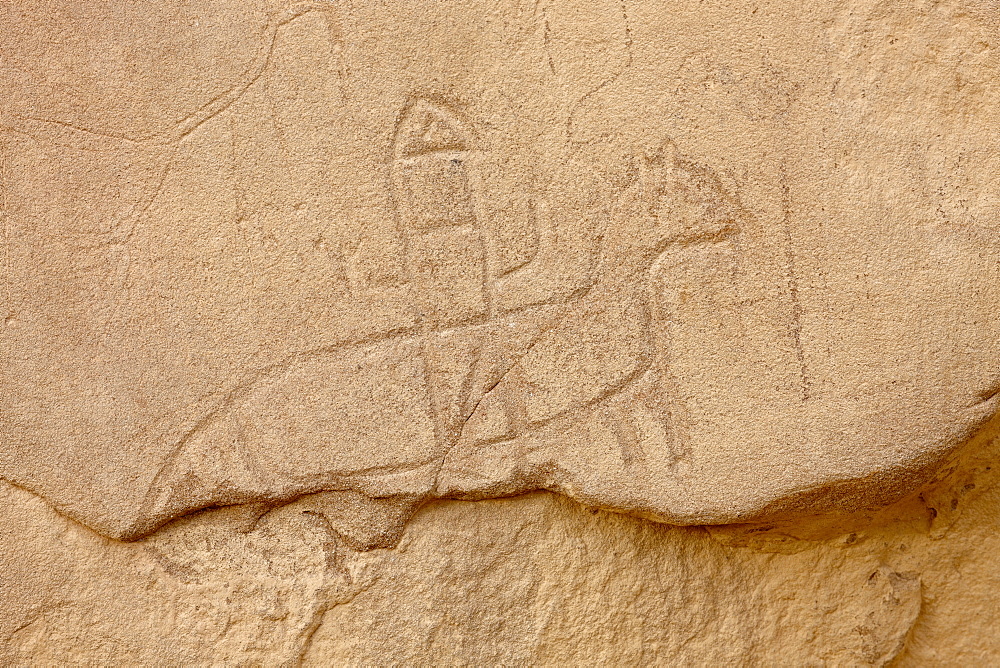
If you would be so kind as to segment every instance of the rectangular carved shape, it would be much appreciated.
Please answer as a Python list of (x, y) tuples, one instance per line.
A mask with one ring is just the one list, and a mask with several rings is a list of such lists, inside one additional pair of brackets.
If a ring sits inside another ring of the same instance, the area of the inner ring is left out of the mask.
[(468, 168), (461, 153), (453, 156), (447, 153), (432, 153), (401, 161), (398, 166), (399, 176), (402, 182), (401, 222), (404, 227), (410, 229), (431, 229), (440, 227), (459, 226), (474, 224), (475, 218), (468, 178)]
[(485, 290), (485, 269), (484, 252), (479, 233), (473, 229), (458, 229), (436, 230), (413, 236), (409, 241), (410, 269), (412, 273), (415, 303), (419, 319), (430, 329), (470, 322), (486, 316), (487, 310)]

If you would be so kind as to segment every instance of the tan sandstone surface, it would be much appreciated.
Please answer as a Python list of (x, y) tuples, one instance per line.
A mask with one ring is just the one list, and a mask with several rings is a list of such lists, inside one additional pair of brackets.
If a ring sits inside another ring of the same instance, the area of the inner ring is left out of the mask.
[(477, 665), (575, 664), (966, 665), (1000, 661), (1000, 482), (998, 478), (1000, 379), (1000, 6), (990, 0), (672, 3), (635, 0), (81, 2), (5, 0), (0, 8), (0, 661), (16, 664)]

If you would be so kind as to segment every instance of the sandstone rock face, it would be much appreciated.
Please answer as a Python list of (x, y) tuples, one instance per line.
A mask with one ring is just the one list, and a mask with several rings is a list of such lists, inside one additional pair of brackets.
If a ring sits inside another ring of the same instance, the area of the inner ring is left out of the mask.
[(582, 0), (442, 3), (212, 0), (196, 3), (6, 3), (0, 13), (0, 419), (0, 532), (0, 658), (13, 662), (446, 664), (719, 663), (861, 664), (983, 662), (1000, 657), (995, 567), (997, 410), (1000, 400), (1000, 113), (997, 7), (979, 0), (909, 3), (845, 0), (823, 5)]

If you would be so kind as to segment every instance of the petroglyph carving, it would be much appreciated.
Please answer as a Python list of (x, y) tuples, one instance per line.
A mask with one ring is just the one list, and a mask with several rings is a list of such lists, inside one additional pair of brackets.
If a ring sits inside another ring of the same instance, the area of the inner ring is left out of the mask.
[[(736, 521), (756, 516), (793, 498), (809, 474), (782, 475), (779, 470), (791, 462), (811, 469), (817, 480), (838, 467), (832, 460), (855, 439), (870, 439), (871, 413), (841, 414), (835, 408), (840, 399), (810, 395), (793, 264), (789, 264), (784, 325), (776, 331), (757, 322), (746, 289), (754, 219), (709, 169), (676, 155), (676, 148), (669, 144), (642, 157), (636, 182), (624, 191), (605, 230), (595, 284), (582, 298), (569, 304), (559, 322), (544, 332), (511, 370), (482, 398), (446, 459), (438, 487), (439, 493), (474, 499), (547, 487), (601, 505), (614, 498), (614, 506), (670, 522), (711, 522), (714, 516)], [(918, 394), (916, 410), (958, 416), (963, 410), (975, 425), (996, 410), (996, 395), (968, 407), (944, 407)], [(868, 494), (896, 495), (890, 467), (867, 480), (856, 475), (857, 488)], [(720, 480), (742, 487), (741, 506), (732, 504)], [(925, 441), (924, 454), (937, 447)], [(585, 458), (577, 450), (587, 443)], [(850, 497), (837, 501), (851, 507)], [(967, 430), (948, 438), (962, 439)]]
[[(582, 408), (620, 391), (648, 372), (657, 374), (669, 373), (665, 357), (669, 333), (661, 333), (654, 344), (654, 329), (665, 326), (672, 314), (664, 303), (670, 290), (679, 289), (663, 274), (670, 262), (670, 247), (698, 244), (725, 244), (727, 254), (735, 256), (731, 241), (738, 232), (739, 209), (707, 174), (700, 174), (674, 156), (675, 147), (669, 143), (662, 149), (668, 153), (643, 157), (639, 178), (622, 196), (618, 208), (605, 230), (595, 285), (569, 307), (563, 320), (532, 345), (531, 350), (495, 388), (466, 425), (466, 435), (475, 441), (495, 442), (537, 427), (573, 409)], [(659, 355), (654, 351), (658, 344), (664, 350)]]
[(393, 188), (402, 233), (406, 238), (407, 278), (411, 281), (418, 321), (428, 330), (484, 318), (488, 313), (490, 300), (486, 269), (486, 251), (482, 232), (476, 215), (473, 185), (471, 140), (456, 117), (440, 106), (419, 100), (405, 112), (394, 143)]
[[(343, 14), (331, 2), (249, 12), (224, 68), (166, 113), (153, 104), (127, 123), (83, 115), (51, 96), (1, 111), (4, 269), (0, 474), (108, 537), (136, 538), (187, 512), (214, 505), (281, 503), (319, 491), (406, 500), (405, 511), (432, 497), (482, 498), (546, 487), (592, 504), (676, 523), (727, 523), (772, 513), (881, 503), (913, 489), (997, 408), (1000, 372), (994, 302), (966, 286), (993, 285), (998, 265), (974, 247), (990, 236), (990, 225), (953, 202), (928, 223), (898, 232), (884, 198), (853, 180), (867, 145), (842, 126), (843, 156), (778, 154), (802, 88), (768, 61), (734, 69), (718, 54), (650, 55), (636, 68), (630, 8), (617, 2), (508, 7), (502, 35), (460, 68), (449, 55), (476, 37), (477, 25), (451, 23), (448, 45), (410, 35), (413, 64), (388, 39), (378, 51), (351, 37), (368, 20), (412, 31), (373, 4)], [(722, 143), (712, 135), (732, 117), (743, 125)]]

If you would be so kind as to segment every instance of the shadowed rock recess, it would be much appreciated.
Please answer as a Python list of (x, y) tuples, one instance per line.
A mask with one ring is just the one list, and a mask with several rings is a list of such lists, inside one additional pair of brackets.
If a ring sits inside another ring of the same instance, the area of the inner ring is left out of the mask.
[(228, 664), (453, 664), (702, 663), (882, 665), (1000, 662), (996, 460), (1000, 395), (1000, 9), (988, 0), (701, 3), (642, 0), (248, 1), (56, 2), (0, 4), (0, 604), (0, 659), (16, 662), (204, 662)]

